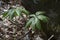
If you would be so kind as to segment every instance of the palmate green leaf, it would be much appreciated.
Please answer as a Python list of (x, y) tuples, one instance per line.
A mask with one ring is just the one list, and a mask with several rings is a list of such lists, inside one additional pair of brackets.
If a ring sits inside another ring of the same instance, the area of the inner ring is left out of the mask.
[(37, 28), (35, 26), (36, 22), (34, 22), (38, 20), (33, 19), (33, 20), (30, 26), (31, 26), (31, 27), (33, 31)]
[(48, 17), (47, 17), (43, 15), (36, 16), (39, 17), (37, 18), (44, 22), (48, 22)]
[(37, 23), (39, 19), (35, 16), (35, 25)]
[(34, 21), (35, 25), (35, 28), (39, 30), (41, 29), (41, 26), (40, 21), (37, 17), (36, 15), (35, 18), (35, 23)]
[(28, 15), (30, 13), (22, 6), (18, 9), (20, 9), (20, 11)]
[(37, 14), (35, 15), (41, 15), (46, 13), (43, 11), (39, 11), (35, 13)]
[(33, 15), (28, 15), (31, 17), (35, 17), (35, 14), (31, 14)]
[(31, 26), (32, 30), (34, 31), (36, 29), (35, 24), (35, 20), (33, 20), (30, 26)]
[(11, 18), (12, 20), (14, 11), (15, 10), (12, 9), (8, 10), (8, 11), (3, 13), (3, 17), (5, 18), (9, 17), (10, 20)]
[(37, 20), (36, 27), (38, 30), (41, 30), (41, 25), (39, 20)]
[(15, 11), (14, 9), (11, 9), (8, 11), (9, 19), (12, 19)]
[(30, 26), (32, 22), (33, 20), (34, 22), (34, 18), (32, 18), (27, 21), (29, 22), (27, 22), (25, 27), (27, 28), (30, 27)]
[(33, 20), (31, 25), (33, 32), (36, 28), (36, 24), (38, 21), (37, 17), (35, 16), (34, 15), (34, 20)]
[(19, 9), (20, 8), (16, 8), (15, 10), (18, 16), (20, 16), (21, 12)]

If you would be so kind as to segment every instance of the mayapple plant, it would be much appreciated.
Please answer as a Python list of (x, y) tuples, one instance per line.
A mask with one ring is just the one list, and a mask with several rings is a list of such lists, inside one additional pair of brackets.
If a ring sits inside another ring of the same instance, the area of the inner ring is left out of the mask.
[(41, 21), (46, 22), (48, 22), (48, 17), (47, 17), (42, 14), (46, 13), (44, 12), (39, 11), (34, 14), (29, 15), (30, 17), (30, 18), (26, 24), (27, 29), (29, 27), (33, 28), (32, 29), (32, 30), (39, 29), (37, 30), (41, 30)]
[(43, 15), (45, 14), (45, 12), (39, 11), (33, 14), (29, 14), (31, 13), (29, 12), (22, 6), (20, 7), (16, 7), (18, 8), (11, 9), (6, 12), (3, 13), (3, 17), (6, 18), (8, 17), (11, 21), (14, 17), (19, 16), (23, 15), (21, 14), (24, 13), (31, 18), (27, 18), (30, 20), (27, 20), (25, 27), (27, 28), (31, 27), (32, 30), (39, 29), (37, 30), (41, 30), (41, 21), (46, 22), (48, 21), (48, 17)]

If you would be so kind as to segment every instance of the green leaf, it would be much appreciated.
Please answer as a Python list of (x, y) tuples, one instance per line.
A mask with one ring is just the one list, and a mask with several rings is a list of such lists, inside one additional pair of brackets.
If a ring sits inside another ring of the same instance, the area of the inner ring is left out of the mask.
[(44, 22), (48, 22), (48, 17), (47, 17), (43, 15), (36, 16), (39, 17), (37, 18)]
[(41, 15), (45, 13), (46, 12), (40, 11), (39, 11), (35, 13), (37, 14), (35, 15)]
[(16, 12), (19, 17), (21, 13), (21, 12), (18, 7), (17, 9), (15, 9)]
[(31, 24), (32, 30), (34, 31), (36, 29), (35, 24)]
[(30, 13), (26, 10), (25, 10), (21, 12), (25, 13), (27, 15)]
[(3, 17), (7, 17), (8, 12), (4, 12), (3, 15)]
[(35, 25), (37, 23), (39, 19), (35, 16)]
[(13, 15), (14, 17), (18, 16), (18, 15), (15, 11)]
[(41, 30), (41, 25), (39, 19), (36, 24), (36, 28), (39, 30)]
[(32, 15), (28, 15), (31, 17), (35, 17), (35, 14), (30, 14)]
[(20, 11), (28, 15), (29, 13), (22, 5), (20, 8)]
[(10, 9), (8, 12), (9, 18), (12, 19), (15, 11), (14, 9)]
[(36, 29), (35, 24), (36, 24), (34, 19), (31, 24), (31, 27), (33, 31)]
[(27, 28), (30, 27), (31, 24), (34, 19), (35, 18), (31, 18), (31, 20), (30, 18), (28, 22), (27, 22), (25, 27)]

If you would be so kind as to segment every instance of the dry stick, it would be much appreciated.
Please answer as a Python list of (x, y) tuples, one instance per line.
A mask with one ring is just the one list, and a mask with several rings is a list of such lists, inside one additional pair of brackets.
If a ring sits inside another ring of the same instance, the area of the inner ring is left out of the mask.
[(51, 35), (51, 37), (47, 40), (51, 40), (54, 36), (55, 35)]

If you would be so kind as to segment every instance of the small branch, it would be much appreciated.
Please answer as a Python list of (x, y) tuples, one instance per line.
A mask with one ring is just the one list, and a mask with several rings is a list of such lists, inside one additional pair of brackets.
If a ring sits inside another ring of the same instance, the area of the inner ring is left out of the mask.
[(55, 35), (51, 35), (51, 37), (47, 40), (51, 40), (54, 36)]

